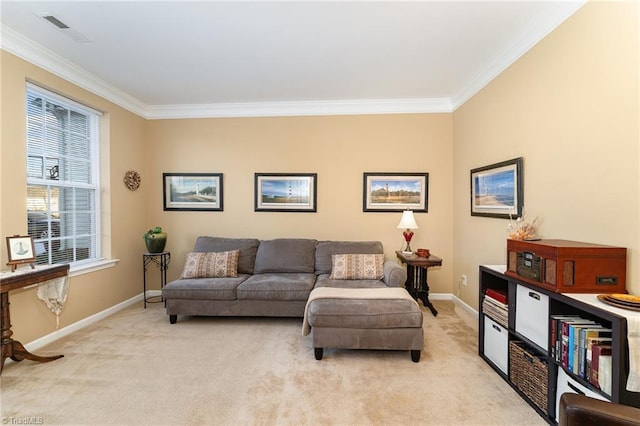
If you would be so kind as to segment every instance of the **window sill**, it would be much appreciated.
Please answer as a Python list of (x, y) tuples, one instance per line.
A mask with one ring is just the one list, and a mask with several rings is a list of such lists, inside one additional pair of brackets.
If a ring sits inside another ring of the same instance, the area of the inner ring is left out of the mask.
[(70, 277), (72, 277), (84, 274), (98, 271), (103, 269), (110, 268), (116, 265), (119, 261), (119, 259), (102, 259), (94, 261), (71, 266), (70, 271)]

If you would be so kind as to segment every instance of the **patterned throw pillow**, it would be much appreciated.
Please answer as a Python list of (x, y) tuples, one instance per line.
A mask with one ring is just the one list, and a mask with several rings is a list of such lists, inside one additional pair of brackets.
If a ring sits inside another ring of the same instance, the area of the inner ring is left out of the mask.
[(181, 278), (211, 278), (238, 277), (237, 270), (239, 250), (218, 252), (196, 252), (188, 254), (185, 263)]
[(383, 279), (383, 270), (384, 254), (336, 254), (332, 256), (332, 270), (330, 278), (338, 280), (355, 279)]

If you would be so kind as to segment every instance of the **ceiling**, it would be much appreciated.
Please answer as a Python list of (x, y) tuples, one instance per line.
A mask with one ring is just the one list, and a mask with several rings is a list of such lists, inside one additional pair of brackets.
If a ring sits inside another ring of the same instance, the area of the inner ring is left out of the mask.
[[(142, 116), (149, 118), (379, 113), (392, 112), (452, 112), (583, 5), (585, 1), (408, 1), (280, 1), (1, 1), (2, 48), (59, 75)], [(42, 17), (51, 15), (69, 27), (62, 30)]]

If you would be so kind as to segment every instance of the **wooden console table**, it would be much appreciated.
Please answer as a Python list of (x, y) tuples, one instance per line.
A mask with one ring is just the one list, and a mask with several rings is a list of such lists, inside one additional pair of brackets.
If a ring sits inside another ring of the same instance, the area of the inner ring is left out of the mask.
[(405, 287), (415, 300), (421, 299), (425, 307), (429, 308), (433, 315), (437, 316), (438, 312), (429, 300), (429, 286), (427, 280), (427, 271), (429, 267), (438, 266), (442, 266), (442, 259), (432, 255), (428, 257), (422, 257), (418, 256), (414, 253), (405, 253), (401, 251), (396, 251), (397, 256), (401, 262), (407, 265), (407, 279)]
[(27, 359), (39, 362), (49, 362), (63, 357), (63, 355), (47, 356), (48, 357), (35, 355), (27, 351), (21, 343), (11, 338), (13, 334), (11, 327), (8, 295), (9, 291), (19, 289), (28, 286), (43, 283), (50, 280), (68, 276), (69, 265), (57, 265), (50, 267), (40, 267), (23, 273), (19, 271), (0, 276), (0, 299), (2, 320), (1, 329), (1, 345), (0, 374), (2, 371), (6, 357), (16, 361), (21, 361), (26, 358)]

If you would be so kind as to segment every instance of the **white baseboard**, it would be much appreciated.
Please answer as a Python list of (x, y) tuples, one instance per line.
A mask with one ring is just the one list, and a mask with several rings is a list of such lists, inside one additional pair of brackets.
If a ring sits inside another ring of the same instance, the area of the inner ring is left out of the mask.
[[(142, 293), (111, 307), (53, 332), (24, 345), (27, 350), (31, 352), (35, 351), (46, 345), (51, 343), (74, 332), (86, 327), (117, 312), (134, 304), (142, 301), (143, 296)], [(160, 290), (147, 290), (147, 297), (160, 296)]]
[[(25, 344), (25, 348), (31, 352), (36, 351), (42, 347), (70, 334), (92, 324), (136, 303), (142, 301), (143, 294), (139, 294), (129, 299), (102, 311), (81, 320), (47, 335)], [(450, 300), (476, 318), (478, 318), (478, 312), (470, 306), (454, 295), (449, 293), (430, 293), (428, 297), (432, 300)], [(149, 290), (146, 297), (161, 296), (160, 290)], [(13, 362), (9, 358), (6, 362)]]
[(458, 306), (466, 311), (477, 319), (479, 314), (476, 310), (453, 294), (447, 293), (429, 293), (429, 299), (434, 300), (450, 300), (454, 302)]

